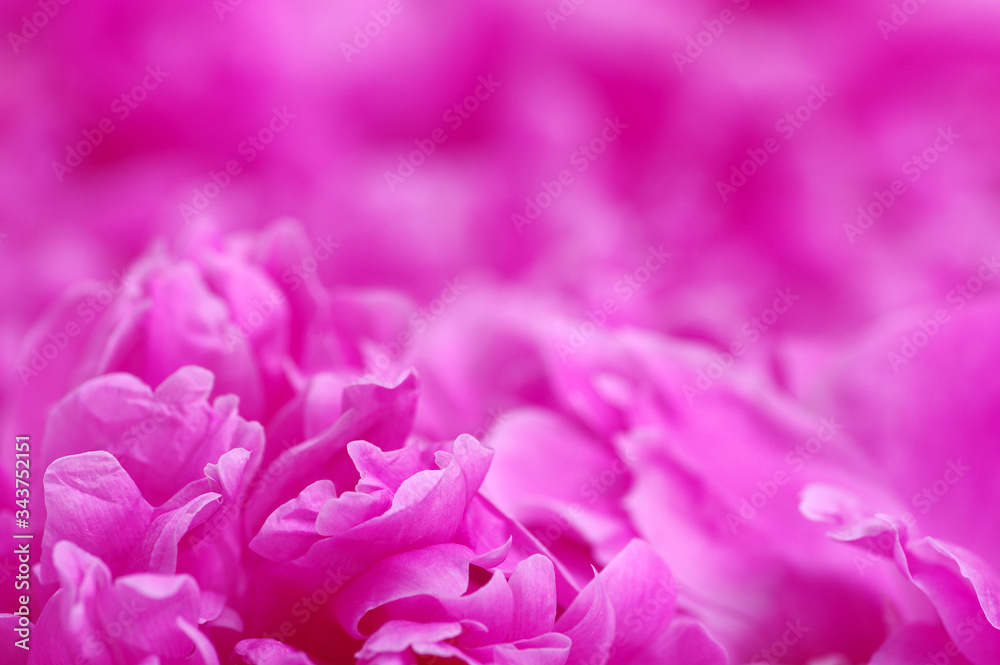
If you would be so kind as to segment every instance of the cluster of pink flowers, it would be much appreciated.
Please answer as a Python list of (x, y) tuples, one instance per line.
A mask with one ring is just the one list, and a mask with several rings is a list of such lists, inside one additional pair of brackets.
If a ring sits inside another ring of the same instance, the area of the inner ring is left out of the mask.
[[(943, 381), (974, 377), (976, 390), (989, 389), (989, 366), (956, 362), (961, 347), (987, 351), (996, 308), (981, 307), (943, 327), (908, 373), (896, 373), (881, 355), (897, 330), (882, 331), (840, 360), (816, 394), (795, 399), (756, 367), (737, 366), (730, 353), (644, 330), (599, 328), (577, 348), (565, 340), (566, 320), (545, 302), (459, 279), (444, 289), (440, 307), (364, 290), (327, 288), (316, 278), (281, 280), (311, 255), (308, 239), (294, 223), (280, 223), (257, 234), (229, 237), (196, 233), (182, 250), (155, 249), (124, 272), (121, 293), (72, 338), (64, 332), (95, 291), (83, 289), (56, 307), (30, 341), (38, 348), (65, 346), (46, 369), (22, 365), (18, 423), (47, 412), (34, 447), (31, 520), (44, 525), (32, 573), (32, 650), (3, 645), (13, 662), (44, 663), (317, 663), (546, 663), (594, 665), (659, 662), (746, 662), (905, 663), (914, 649), (987, 664), (999, 653), (995, 533), (972, 506), (991, 504), (994, 407), (960, 393), (938, 409), (921, 399)], [(5, 533), (15, 533), (16, 505), (3, 512)], [(10, 612), (1, 619), (12, 635), (21, 618)], [(16, 608), (18, 592), (8, 585), (3, 602)], [(928, 486), (909, 499), (913, 479)], [(433, 316), (424, 331), (412, 324)]]
[[(379, 354), (364, 349), (408, 319), (398, 317), (399, 306), (362, 293), (327, 290), (316, 279), (282, 285), (283, 265), (302, 263), (306, 238), (295, 225), (280, 224), (251, 239), (194, 240), (184, 256), (152, 252), (129, 270), (120, 295), (71, 344), (85, 350), (57, 369), (22, 367), (25, 403), (73, 375), (85, 377), (49, 410), (33, 461), (38, 470), (31, 520), (45, 524), (34, 570), (36, 619), (28, 663), (220, 663), (231, 657), (246, 663), (427, 663), (643, 663), (667, 655), (724, 663), (725, 653), (688, 608), (678, 607), (677, 587), (660, 553), (620, 525), (597, 558), (554, 555), (551, 534), (511, 515), (524, 509), (506, 498), (521, 474), (504, 470), (517, 452), (511, 445), (490, 493), (483, 487), (496, 451), (468, 433), (443, 439), (430, 433), (451, 428), (449, 419), (420, 425), (421, 383), (410, 370), (387, 382), (376, 377)], [(569, 464), (598, 474), (601, 464), (623, 475), (631, 459), (596, 447), (589, 462), (576, 464), (578, 442), (553, 440)], [(82, 294), (56, 313), (38, 343), (59, 346), (64, 324), (91, 295)], [(501, 414), (484, 439), (515, 433), (523, 416)], [(13, 632), (21, 617), (11, 612), (2, 621)], [(14, 530), (15, 508), (4, 513), (6, 531)], [(446, 407), (441, 394), (422, 413)], [(4, 647), (13, 659), (19, 652), (10, 640)]]
[(213, 0), (128, 5), (67, 0), (15, 0), (0, 7), (3, 46), (0, 105), (0, 303), (0, 662), (15, 665), (748, 665), (995, 665), (1000, 662), (1000, 377), (1000, 188), (999, 11), (976, 1), (812, 4), (725, 0), (718, 3), (582, 0), (479, 3), (360, 0), (330, 4)]

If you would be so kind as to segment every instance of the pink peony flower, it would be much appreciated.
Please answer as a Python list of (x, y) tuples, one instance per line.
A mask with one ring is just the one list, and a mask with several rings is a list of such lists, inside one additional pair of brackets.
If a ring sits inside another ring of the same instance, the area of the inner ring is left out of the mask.
[(214, 647), (199, 629), (199, 624), (216, 616), (218, 609), (204, 602), (197, 584), (190, 576), (142, 573), (115, 577), (102, 561), (69, 541), (61, 541), (53, 549), (53, 564), (59, 575), (59, 589), (45, 606), (36, 628), (39, 636), (29, 662), (52, 663), (93, 663), (103, 665), (124, 662), (196, 663), (200, 665), (216, 665), (220, 662)]
[(1000, 659), (1000, 534), (996, 526), (998, 276), (998, 8), (970, 0), (875, 3), (574, 1), (480, 3), (353, 0), (333, 4), (227, 0), (150, 4), (12, 0), (0, 6), (5, 52), (0, 58), (0, 366), (0, 500), (0, 663), (52, 664), (411, 665), (637, 665), (644, 663), (815, 665), (995, 665)]

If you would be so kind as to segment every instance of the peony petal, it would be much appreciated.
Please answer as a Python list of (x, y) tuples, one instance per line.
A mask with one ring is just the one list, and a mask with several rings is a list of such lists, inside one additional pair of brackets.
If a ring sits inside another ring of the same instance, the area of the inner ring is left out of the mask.
[(601, 572), (599, 576), (614, 612), (615, 619), (614, 654), (608, 661), (609, 665), (621, 665), (632, 662), (636, 655), (651, 641), (663, 633), (674, 618), (677, 592), (673, 578), (660, 556), (645, 541), (633, 540)]
[(242, 663), (233, 665), (315, 665), (302, 651), (273, 639), (244, 639), (235, 646), (234, 653), (242, 659)]
[(499, 645), (495, 648), (494, 655), (497, 665), (564, 665), (568, 660), (572, 643), (567, 636), (556, 633), (546, 633), (532, 638)]
[(468, 562), (476, 556), (465, 547), (451, 544), (443, 544), (403, 553), (381, 561), (345, 587), (336, 600), (335, 610), (338, 620), (348, 633), (357, 638), (362, 636), (358, 629), (359, 622), (366, 613), (379, 606), (397, 599), (419, 595), (430, 595), (448, 598), (458, 598), (467, 590), (469, 575)]
[(303, 555), (309, 547), (322, 537), (317, 531), (316, 526), (317, 517), (325, 504), (332, 500), (336, 500), (336, 490), (332, 482), (327, 480), (320, 480), (308, 486), (295, 498), (281, 506), (269, 516), (260, 530), (250, 543), (251, 549), (262, 556), (275, 561), (288, 561)]
[(551, 632), (554, 626), (556, 615), (555, 571), (551, 559), (537, 553), (516, 565), (509, 582), (513, 597), (513, 609), (511, 627), (505, 641), (513, 642), (533, 638), (542, 634)]
[(112, 455), (102, 450), (61, 458), (49, 466), (43, 480), (47, 513), (47, 518), (42, 547), (43, 551), (39, 576), (43, 584), (56, 581), (57, 576), (52, 564), (52, 549), (59, 540), (70, 540), (109, 563), (112, 569), (122, 573), (134, 549), (139, 546), (151, 521), (153, 509), (144, 499), (133, 481)]
[(571, 639), (572, 645), (566, 665), (603, 665), (607, 662), (615, 635), (615, 624), (614, 609), (599, 576), (595, 574), (595, 579), (583, 589), (577, 598), (556, 622), (555, 629)]
[(959, 651), (956, 645), (941, 626), (930, 624), (910, 624), (893, 633), (871, 658), (869, 665), (910, 665), (914, 663), (938, 663), (950, 665), (973, 665)]

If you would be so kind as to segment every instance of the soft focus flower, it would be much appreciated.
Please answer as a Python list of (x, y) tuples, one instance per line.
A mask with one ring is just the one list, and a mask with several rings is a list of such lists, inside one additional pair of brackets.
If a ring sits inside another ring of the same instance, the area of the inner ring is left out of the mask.
[(197, 582), (187, 576), (144, 573), (115, 577), (102, 561), (68, 541), (57, 543), (53, 551), (54, 567), (58, 570), (60, 587), (42, 612), (37, 628), (39, 638), (29, 662), (58, 663), (98, 663), (139, 662), (194, 663), (201, 665), (217, 665), (219, 660), (214, 648), (198, 627), (199, 623), (214, 617), (218, 610), (203, 601)]
[(351, 0), (335, 4), (227, 0), (142, 4), (12, 0), (1, 7), (0, 110), (0, 531), (0, 661), (26, 665), (340, 665), (637, 665), (648, 663), (815, 665), (994, 665), (1000, 661), (1000, 530), (998, 523), (1000, 228), (997, 7), (976, 0), (813, 3), (724, 0), (717, 3)]

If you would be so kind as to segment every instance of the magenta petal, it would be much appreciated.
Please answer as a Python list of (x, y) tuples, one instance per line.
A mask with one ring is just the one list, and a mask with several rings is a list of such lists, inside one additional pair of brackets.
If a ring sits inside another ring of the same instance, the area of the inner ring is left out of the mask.
[(473, 559), (471, 563), (486, 569), (491, 569), (501, 565), (508, 557), (511, 551), (513, 540), (512, 535), (502, 545), (480, 555)]
[(211, 395), (214, 384), (214, 377), (211, 371), (198, 366), (185, 366), (162, 381), (155, 391), (156, 398), (164, 404), (181, 405), (191, 402), (203, 402), (208, 400)]
[(555, 629), (573, 640), (567, 663), (569, 665), (604, 665), (607, 661), (615, 633), (614, 609), (599, 576), (595, 574), (595, 579), (585, 587), (563, 615), (556, 621)]
[[(518, 409), (505, 415), (502, 424), (490, 435), (490, 445), (496, 449), (496, 456), (485, 484), (486, 493), (498, 505), (533, 531), (543, 530), (573, 510), (572, 529), (597, 550), (597, 560), (604, 564), (634, 533), (625, 519), (617, 519), (621, 512), (620, 502), (628, 476), (621, 472), (611, 473), (612, 469), (626, 469), (615, 465), (617, 458), (612, 449), (563, 418), (543, 409)], [(612, 480), (607, 484), (595, 482), (603, 473), (611, 475)], [(553, 468), (559, 468), (560, 473), (552, 474)]]
[(549, 558), (539, 554), (529, 557), (516, 566), (509, 580), (514, 602), (511, 626), (506, 640), (511, 642), (532, 638), (551, 631), (554, 625), (556, 614), (555, 570)]
[(186, 631), (176, 630), (178, 618), (184, 620), (190, 625), (197, 625), (201, 616), (202, 603), (197, 585), (191, 577), (183, 575), (138, 574), (121, 577), (115, 581), (113, 594), (108, 594), (102, 598), (101, 608), (102, 620), (109, 622), (114, 621), (123, 606), (135, 612), (134, 623), (130, 625), (127, 642), (136, 649), (149, 653), (172, 654), (177, 657), (191, 653), (191, 640)]
[(512, 594), (502, 571), (496, 571), (488, 583), (477, 589), (459, 597), (420, 595), (403, 597), (384, 606), (384, 615), (392, 620), (417, 621), (424, 623), (437, 623), (460, 622), (464, 629), (462, 635), (454, 643), (467, 651), (497, 643), (503, 640), (510, 627), (512, 604)]
[(580, 590), (567, 569), (538, 539), (519, 522), (511, 518), (480, 494), (468, 505), (460, 530), (455, 537), (456, 541), (466, 545), (477, 552), (492, 551), (509, 540), (511, 544), (510, 554), (502, 562), (505, 571), (512, 572), (517, 563), (536, 554), (541, 554), (552, 562), (555, 570), (556, 592), (559, 605), (569, 606), (579, 594)]
[(176, 620), (176, 625), (194, 644), (194, 648), (192, 652), (187, 655), (187, 660), (196, 663), (201, 663), (205, 665), (219, 665), (218, 655), (215, 647), (206, 636), (199, 631), (196, 627), (183, 618), (178, 617)]
[[(950, 665), (973, 665), (958, 650), (956, 645), (941, 626), (929, 624), (910, 624), (902, 628), (889, 637), (886, 641), (871, 658), (868, 665), (910, 665), (916, 663), (940, 663)], [(974, 638), (974, 633), (970, 633), (969, 638)]]
[(103, 562), (71, 543), (63, 540), (53, 548), (53, 563), (59, 574), (60, 588), (43, 609), (39, 621), (38, 642), (35, 653), (43, 663), (75, 663), (80, 656), (97, 665), (110, 665), (120, 662), (147, 663), (155, 655), (162, 665), (179, 665), (183, 662), (195, 665), (219, 665), (215, 649), (196, 627), (201, 622), (203, 601), (197, 583), (188, 575), (135, 574), (119, 577), (112, 582), (111, 573)]
[(43, 482), (48, 515), (43, 540), (42, 563), (38, 574), (43, 583), (55, 582), (57, 577), (52, 564), (52, 549), (59, 540), (70, 540), (107, 562), (115, 570), (122, 572), (132, 551), (143, 540), (154, 510), (144, 499), (133, 481), (113, 456), (102, 450), (62, 458), (51, 464), (46, 471)]
[(676, 600), (676, 585), (664, 562), (647, 542), (635, 538), (599, 574), (615, 613), (615, 651), (608, 664), (626, 664), (651, 641), (664, 632), (674, 617)]
[(349, 383), (345, 377), (326, 372), (321, 372), (311, 377), (308, 386), (304, 390), (301, 415), (302, 440), (315, 437), (335, 423), (342, 413), (342, 397), (344, 389)]
[(465, 503), (470, 502), (479, 490), (490, 467), (494, 454), (492, 450), (486, 447), (473, 437), (464, 433), (456, 439), (453, 446), (452, 457), (462, 470), (465, 481), (466, 495)]
[(336, 600), (335, 612), (340, 623), (350, 635), (356, 638), (362, 637), (357, 625), (367, 612), (383, 604), (409, 596), (424, 595), (457, 598), (467, 590), (469, 574), (468, 565), (474, 555), (467, 547), (451, 544), (443, 544), (403, 553), (379, 562), (345, 587)]
[[(580, 592), (579, 596), (556, 623), (556, 629), (574, 638), (574, 649), (570, 662), (575, 662), (578, 641), (573, 635), (571, 625), (589, 623), (586, 640), (592, 653), (603, 651), (608, 663), (627, 663), (653, 639), (664, 631), (674, 616), (676, 593), (672, 577), (663, 561), (648, 544), (640, 540), (632, 540), (598, 576)], [(610, 620), (600, 616), (600, 608), (606, 604), (610, 609)], [(609, 657), (607, 649), (613, 639), (615, 651)], [(602, 631), (608, 630), (610, 624), (611, 638), (605, 638)]]
[(314, 665), (312, 661), (303, 653), (292, 647), (273, 639), (246, 639), (238, 643), (234, 649), (234, 653), (242, 659), (242, 665)]
[(426, 468), (417, 450), (412, 447), (406, 447), (395, 450), (386, 451), (367, 441), (359, 440), (347, 444), (348, 452), (360, 476), (357, 490), (382, 488), (395, 492), (406, 479)]
[(240, 490), (249, 484), (249, 479), (254, 475), (259, 457), (255, 459), (250, 450), (240, 447), (236, 447), (220, 455), (218, 462), (207, 464), (204, 469), (205, 476), (217, 484), (217, 490), (225, 502), (236, 502), (240, 497)]
[(658, 660), (668, 663), (683, 663), (687, 665), (729, 665), (729, 659), (721, 646), (709, 636), (702, 625), (687, 619), (678, 619), (656, 640), (646, 652), (632, 661), (636, 665), (641, 665)]
[(301, 556), (321, 537), (316, 530), (316, 519), (321, 509), (327, 502), (336, 498), (336, 489), (330, 480), (320, 480), (308, 486), (295, 498), (281, 506), (269, 516), (260, 530), (250, 543), (251, 550), (273, 561), (287, 561)]
[(148, 531), (141, 545), (134, 551), (129, 563), (130, 572), (148, 571), (162, 573), (172, 573), (177, 571), (180, 541), (193, 529), (206, 522), (217, 509), (221, 502), (220, 494), (207, 493), (193, 497), (185, 504), (176, 508), (159, 509), (155, 512)]
[(383, 450), (393, 450), (401, 447), (410, 432), (417, 402), (417, 391), (418, 381), (416, 375), (410, 372), (397, 385), (390, 388), (374, 384), (355, 384), (345, 388), (342, 400), (342, 410), (345, 414), (349, 413), (356, 414), (357, 419), (355, 423), (359, 430), (354, 439), (363, 439), (372, 443)]
[[(865, 548), (868, 554), (894, 559), (901, 573), (926, 595), (938, 612), (945, 629), (968, 659), (976, 665), (1000, 662), (1000, 602), (1000, 578), (985, 561), (975, 554), (959, 546), (929, 537), (911, 539), (905, 527), (894, 517), (866, 512), (862, 503), (848, 492), (833, 487), (811, 486), (804, 493), (801, 510), (808, 518), (830, 522), (838, 525), (829, 535)], [(975, 626), (977, 635), (975, 640), (963, 640), (960, 635), (971, 626)], [(863, 565), (871, 565), (866, 558), (859, 558)]]
[(389, 492), (384, 490), (377, 490), (370, 493), (345, 492), (339, 497), (335, 497), (326, 503), (319, 511), (315, 521), (314, 530), (321, 536), (339, 535), (384, 513), (391, 507), (393, 498)]
[[(359, 574), (378, 561), (399, 553), (452, 540), (488, 467), (491, 453), (471, 437), (458, 437), (450, 453), (436, 455), (445, 468), (427, 469), (429, 455), (421, 459), (421, 449), (416, 446), (385, 452), (364, 441), (353, 441), (347, 448), (359, 467), (360, 477), (356, 492), (345, 492), (338, 497), (332, 496), (332, 489), (320, 498), (302, 495), (281, 507), (270, 516), (251, 545), (254, 550), (278, 562), (289, 563), (289, 573), (307, 584), (311, 570), (317, 567), (337, 569), (341, 575), (349, 578)], [(505, 556), (505, 549), (500, 545), (475, 558), (488, 561), (495, 556)], [(316, 533), (321, 539), (309, 534), (309, 522), (314, 520)], [(289, 538), (282, 534), (287, 527)], [(297, 455), (293, 450), (285, 455)]]
[[(454, 443), (454, 453), (438, 458), (446, 462), (444, 469), (418, 471), (403, 481), (394, 494), (391, 507), (385, 513), (349, 531), (352, 538), (387, 543), (391, 547), (441, 542), (452, 537), (460, 522), (468, 503), (475, 494), (488, 468), (492, 453), (471, 437), (459, 437)], [(318, 524), (320, 530), (329, 533), (329, 526)]]
[[(1000, 578), (982, 559), (960, 547), (932, 538), (926, 538), (909, 546), (910, 570), (914, 581), (928, 596), (937, 608), (945, 628), (963, 654), (976, 665), (1000, 662)], [(975, 639), (968, 639), (968, 633), (976, 632)]]
[[(429, 657), (417, 662), (425, 662), (428, 660), (434, 664), (443, 660), (448, 663), (448, 659), (454, 659), (467, 665), (486, 665), (469, 654), (464, 650), (447, 642), (437, 642), (433, 643), (416, 644), (411, 647), (413, 652), (420, 655)], [(468, 625), (463, 622), (463, 630), (467, 632), (470, 630)]]
[(213, 376), (206, 369), (187, 365), (173, 373), (154, 391), (132, 375), (112, 374), (100, 376), (81, 385), (53, 408), (46, 431), (44, 452), (47, 458), (92, 450), (105, 450), (114, 455), (152, 505), (161, 505), (187, 483), (204, 477), (204, 465), (216, 463), (223, 454), (236, 448), (242, 448), (259, 456), (264, 446), (263, 430), (259, 424), (245, 421), (238, 414), (238, 398), (223, 395), (210, 404), (206, 400)]
[(567, 636), (556, 633), (547, 633), (529, 639), (498, 645), (494, 651), (495, 665), (563, 665), (567, 662), (572, 644), (571, 640)]
[(352, 386), (345, 390), (345, 410), (337, 422), (317, 436), (283, 451), (263, 472), (267, 482), (262, 482), (257, 486), (246, 507), (248, 526), (252, 532), (257, 531), (271, 513), (281, 505), (297, 496), (301, 489), (319, 480), (331, 480), (339, 487), (352, 487), (358, 482), (358, 474), (347, 453), (349, 443), (361, 439), (371, 442), (383, 450), (393, 450), (401, 446), (403, 441), (397, 430), (404, 427), (408, 433), (415, 404), (416, 378), (410, 375), (398, 385), (390, 388), (374, 385)]
[(387, 621), (366, 640), (364, 646), (356, 655), (361, 660), (373, 659), (380, 654), (392, 654), (403, 653), (412, 647), (437, 643), (458, 637), (462, 632), (462, 626), (457, 622), (420, 623), (400, 620)]

